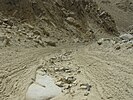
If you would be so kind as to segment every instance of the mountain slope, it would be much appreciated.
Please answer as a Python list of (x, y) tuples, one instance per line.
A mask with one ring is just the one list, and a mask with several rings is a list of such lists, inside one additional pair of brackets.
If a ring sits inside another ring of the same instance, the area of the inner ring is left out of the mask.
[(133, 1), (131, 0), (95, 0), (101, 8), (102, 8), (106, 11), (109, 12), (116, 22), (117, 26), (119, 31), (125, 31), (125, 28), (126, 30), (129, 26), (133, 25)]
[[(0, 5), (0, 10), (5, 16), (9, 15), (9, 20), (11, 16), (12, 17), (15, 17), (19, 19), (19, 25), (14, 26), (19, 28), (20, 33), (18, 32), (20, 34), (23, 29), (25, 33), (26, 31), (26, 35), (30, 32), (30, 33), (34, 33), (32, 30), (36, 29), (40, 31), (42, 35), (38, 35), (41, 37), (41, 42), (45, 41), (46, 37), (45, 34), (49, 34), (49, 38), (55, 39), (58, 41), (73, 41), (74, 38), (78, 39), (83, 42), (83, 41), (87, 41), (98, 40), (96, 39), (103, 37), (101, 36), (107, 37), (114, 36), (119, 34), (117, 30), (115, 22), (111, 16), (103, 10), (99, 8), (97, 4), (91, 0), (83, 0), (79, 1), (71, 0), (33, 0), (35, 1), (27, 0), (11, 0), (13, 1), (7, 0), (1, 0)], [(33, 25), (33, 29), (31, 30), (27, 29), (27, 26), (22, 27), (22, 24), (29, 23)], [(43, 45), (45, 44), (43, 43), (38, 42)], [(13, 25), (12, 27), (11, 25), (11, 31), (12, 29)], [(18, 23), (14, 22), (15, 23), (14, 25)], [(24, 36), (25, 39), (27, 37), (25, 36)], [(17, 31), (19, 30), (14, 30)]]

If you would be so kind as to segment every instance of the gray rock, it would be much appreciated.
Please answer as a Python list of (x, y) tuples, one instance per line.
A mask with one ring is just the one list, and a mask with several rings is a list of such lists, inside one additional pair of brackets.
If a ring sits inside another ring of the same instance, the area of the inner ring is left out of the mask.
[(9, 21), (9, 19), (5, 19), (7, 18), (3, 19), (3, 23), (4, 21), (5, 23)]
[(56, 47), (56, 42), (50, 41), (45, 41), (49, 47), (50, 46)]
[(68, 68), (63, 67), (59, 68), (55, 68), (54, 71), (57, 72), (63, 72), (70, 73), (72, 71)]
[(64, 87), (64, 83), (61, 81), (57, 82), (56, 81), (56, 85), (60, 87)]
[(80, 84), (80, 88), (85, 90), (90, 91), (90, 90), (92, 86), (87, 83), (85, 84)]
[(103, 41), (104, 41), (103, 38), (101, 40), (100, 38), (97, 42), (98, 45), (102, 45)]
[(76, 78), (72, 76), (73, 77), (66, 77), (65, 80), (66, 83), (71, 84), (75, 81), (76, 81)]
[(126, 48), (129, 49), (133, 47), (133, 40), (129, 41), (126, 43)]
[(129, 41), (133, 39), (133, 35), (129, 34), (124, 34), (119, 37), (123, 40)]
[(114, 37), (112, 40), (116, 43), (120, 42), (122, 40), (118, 37)]
[(31, 30), (35, 29), (33, 28), (35, 27), (29, 24), (25, 23), (24, 27), (27, 28), (27, 27)]
[(50, 99), (55, 97), (61, 94), (61, 88), (56, 85), (55, 84), (53, 80), (50, 76), (46, 75), (47, 74), (43, 75), (37, 74), (36, 77), (35, 82), (34, 80), (33, 84), (30, 85), (27, 91), (26, 96), (26, 100), (50, 100)]
[(110, 39), (106, 38), (102, 38), (100, 39), (96, 42), (100, 45), (101, 45), (106, 41), (110, 41)]
[(114, 50), (120, 50), (121, 48), (120, 44), (118, 44), (120, 43), (116, 44), (114, 48), (116, 49)]
[(67, 17), (67, 19), (66, 20), (72, 23), (75, 23), (75, 19), (72, 17)]

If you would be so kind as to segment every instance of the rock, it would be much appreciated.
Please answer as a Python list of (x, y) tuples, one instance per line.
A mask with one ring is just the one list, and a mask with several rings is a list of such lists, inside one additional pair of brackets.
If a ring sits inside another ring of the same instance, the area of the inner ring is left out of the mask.
[(10, 26), (13, 26), (14, 25), (13, 21), (12, 21), (9, 19), (5, 19), (7, 18), (3, 19), (3, 23), (4, 21), (3, 25), (5, 23)]
[(86, 91), (87, 87), (88, 86), (83, 85), (79, 87), (82, 89), (85, 89)]
[(126, 48), (129, 49), (133, 47), (133, 39), (132, 41), (128, 41), (126, 44)]
[(39, 30), (35, 30), (33, 33), (36, 35), (41, 35), (41, 32)]
[(45, 41), (49, 47), (50, 46), (56, 47), (56, 42), (50, 41)]
[(45, 74), (46, 75), (41, 75), (37, 74), (36, 77), (35, 83), (34, 81), (33, 84), (30, 85), (27, 91), (26, 96), (26, 100), (48, 100), (57, 96), (61, 94), (61, 88), (60, 88), (56, 85), (54, 83), (53, 79), (49, 76)]
[[(30, 36), (32, 40), (32, 37), (34, 42), (35, 42), (43, 47), (45, 46), (45, 44), (42, 40), (41, 36), (37, 35), (33, 35), (35, 36)], [(30, 39), (30, 38), (29, 37), (29, 39)]]
[(102, 38), (98, 40), (97, 43), (99, 45), (105, 44), (109, 46), (112, 45), (114, 45), (116, 43), (113, 39), (107, 38)]
[(103, 38), (101, 40), (100, 38), (97, 42), (98, 45), (102, 45), (103, 41), (104, 41)]
[(69, 73), (73, 72), (69, 69), (64, 71), (67, 73)]
[(114, 37), (112, 40), (116, 43), (120, 42), (122, 40), (118, 37)]
[(23, 31), (20, 29), (16, 32), (21, 33)]
[(72, 71), (68, 68), (63, 67), (59, 68), (55, 68), (54, 71), (57, 72), (62, 72), (71, 73)]
[(60, 70), (66, 72), (68, 69), (69, 71), (69, 68), (61, 67)]
[(26, 36), (26, 39), (32, 40), (33, 38), (33, 37), (29, 35), (30, 36)]
[(88, 84), (80, 84), (80, 88), (85, 90), (90, 91), (90, 90), (92, 86), (87, 83)]
[(88, 90), (85, 94), (84, 92), (84, 96), (88, 96), (89, 94)]
[(116, 44), (114, 48), (116, 49), (114, 50), (120, 50), (121, 48), (120, 44)]
[(4, 21), (3, 22), (7, 23), (7, 22), (10, 20), (6, 18), (2, 20)]
[(9, 25), (6, 27), (9, 29), (11, 29), (11, 26)]
[(74, 40), (73, 38), (74, 43), (78, 43), (80, 41), (79, 38), (75, 38)]
[(64, 83), (61, 81), (57, 82), (56, 81), (56, 85), (60, 87), (64, 87)]
[(133, 39), (133, 35), (129, 34), (124, 34), (119, 37), (123, 40), (129, 41)]
[(35, 27), (27, 23), (25, 23), (24, 27), (27, 28), (27, 27), (31, 30), (35, 29), (33, 28)]
[(63, 82), (65, 84), (71, 84), (75, 82), (76, 80), (76, 78), (72, 76), (71, 77), (67, 76), (66, 77), (60, 78), (59, 81)]
[(54, 68), (55, 73), (56, 72), (60, 71), (60, 68)]
[(72, 17), (67, 17), (67, 19), (66, 20), (72, 23), (75, 23), (75, 19)]
[(64, 90), (67, 89), (68, 89), (72, 88), (72, 84), (67, 84), (64, 86)]
[(43, 66), (38, 66), (39, 71), (38, 69), (36, 72), (36, 74), (42, 75), (42, 76), (46, 75), (47, 71), (48, 70), (40, 68)]
[(108, 41), (110, 41), (110, 39), (106, 38), (102, 38), (100, 39), (96, 42), (100, 45), (104, 44), (103, 43), (103, 42)]
[(26, 34), (28, 36), (33, 38), (34, 34), (31, 32), (30, 32)]
[(73, 77), (65, 77), (64, 81), (65, 79), (65, 83), (70, 84), (72, 84), (75, 80), (76, 82), (76, 78), (72, 76)]

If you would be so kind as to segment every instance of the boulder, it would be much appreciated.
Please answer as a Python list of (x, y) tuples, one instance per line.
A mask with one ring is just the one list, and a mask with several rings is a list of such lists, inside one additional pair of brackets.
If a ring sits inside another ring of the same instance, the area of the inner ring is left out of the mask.
[(34, 83), (30, 85), (26, 94), (26, 100), (50, 100), (50, 99), (55, 97), (61, 94), (61, 88), (56, 85), (55, 84), (53, 80), (50, 76), (46, 75), (47, 74), (43, 75), (38, 73), (36, 76), (36, 78), (35, 82), (32, 82)]
[(129, 41), (133, 39), (133, 35), (129, 34), (124, 34), (119, 37), (123, 40)]

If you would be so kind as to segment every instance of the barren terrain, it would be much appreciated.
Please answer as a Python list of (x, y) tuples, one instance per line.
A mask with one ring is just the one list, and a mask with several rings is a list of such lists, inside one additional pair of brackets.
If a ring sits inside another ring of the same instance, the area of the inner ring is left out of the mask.
[[(45, 88), (48, 86), (42, 86), (44, 85), (36, 81), (36, 75), (38, 74), (38, 70), (40, 70), (52, 78), (56, 86), (60, 87), (63, 92), (55, 97), (37, 97), (39, 98), (34, 100), (36, 100), (133, 100), (133, 26), (133, 14), (132, 3), (127, 3), (125, 4), (130, 4), (131, 7), (126, 8), (124, 4), (125, 1), (116, 0), (116, 2), (107, 0), (95, 0), (99, 2), (96, 3), (91, 0), (83, 0), (79, 1), (71, 0), (34, 0), (11, 0), (1, 0), (0, 15), (0, 100), (33, 100), (31, 99), (27, 99), (27, 92), (30, 86), (33, 84), (40, 86), (41, 88)], [(33, 97), (35, 97), (37, 93), (42, 93), (38, 90)]]

